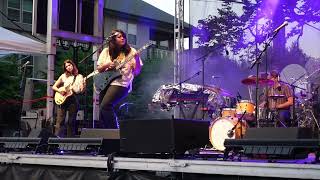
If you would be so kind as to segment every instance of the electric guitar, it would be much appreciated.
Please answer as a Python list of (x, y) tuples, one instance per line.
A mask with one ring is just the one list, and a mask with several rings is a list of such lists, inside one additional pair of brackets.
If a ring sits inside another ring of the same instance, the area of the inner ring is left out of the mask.
[[(72, 96), (74, 92), (73, 93), (73, 89), (72, 91), (74, 85), (72, 84), (70, 84), (64, 87), (61, 87), (58, 89), (63, 88), (64, 88), (66, 93), (62, 94), (58, 92), (55, 92), (54, 100), (57, 105), (61, 105), (65, 102), (68, 97)], [(85, 81), (89, 78), (99, 73), (96, 69), (95, 71), (94, 71), (84, 78), (84, 82)]]
[[(128, 63), (130, 60), (134, 58), (135, 54), (131, 54), (122, 62), (115, 61), (115, 63), (116, 67), (112, 70), (102, 72), (94, 76), (94, 86), (96, 91), (100, 92), (110, 85), (110, 83), (119, 77), (121, 77), (122, 76), (120, 70), (120, 69), (124, 67), (124, 65)], [(138, 50), (137, 51), (136, 53), (140, 53), (141, 52), (145, 49), (152, 45), (152, 42), (149, 42), (146, 44)]]

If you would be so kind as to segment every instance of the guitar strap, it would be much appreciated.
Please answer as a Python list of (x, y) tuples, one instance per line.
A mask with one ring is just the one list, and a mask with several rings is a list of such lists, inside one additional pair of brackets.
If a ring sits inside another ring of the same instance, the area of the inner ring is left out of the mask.
[(71, 85), (73, 85), (75, 83), (76, 77), (75, 75), (73, 81)]
[(74, 78), (72, 83), (71, 86), (75, 83), (76, 77), (74, 74)]

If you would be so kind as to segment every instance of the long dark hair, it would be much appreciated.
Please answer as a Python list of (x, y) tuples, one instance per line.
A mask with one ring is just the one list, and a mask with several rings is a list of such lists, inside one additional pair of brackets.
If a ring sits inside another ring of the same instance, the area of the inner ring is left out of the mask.
[(72, 64), (73, 68), (72, 74), (71, 75), (77, 76), (78, 74), (78, 69), (74, 62), (72, 60), (68, 59), (64, 61), (63, 66), (64, 72), (70, 75), (70, 74), (66, 69), (66, 68), (65, 64), (68, 63)]
[(112, 61), (118, 57), (121, 52), (123, 52), (125, 55), (126, 56), (130, 53), (131, 49), (132, 48), (128, 45), (127, 40), (126, 34), (121, 30), (119, 29), (114, 29), (113, 31), (112, 29), (111, 35), (115, 34), (116, 33), (121, 33), (121, 34), (125, 39), (126, 40), (125, 45), (119, 48), (116, 44), (116, 37), (118, 36), (113, 36), (109, 42), (108, 44), (109, 46), (109, 52)]

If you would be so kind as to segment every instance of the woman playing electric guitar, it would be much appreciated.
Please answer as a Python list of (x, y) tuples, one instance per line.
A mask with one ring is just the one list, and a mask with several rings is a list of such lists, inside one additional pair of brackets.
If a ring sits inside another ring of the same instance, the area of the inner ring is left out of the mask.
[(85, 81), (82, 75), (78, 74), (78, 70), (76, 66), (73, 61), (69, 60), (65, 60), (63, 64), (64, 73), (62, 74), (54, 84), (52, 88), (56, 93), (55, 96), (55, 101), (57, 105), (57, 114), (55, 127), (54, 134), (57, 136), (64, 136), (64, 133), (61, 127), (64, 125), (65, 120), (66, 112), (69, 111), (68, 115), (67, 132), (67, 137), (71, 137), (75, 135), (75, 122), (78, 109), (78, 103), (77, 99), (75, 95), (83, 91), (85, 87)]
[(97, 70), (100, 72), (109, 71), (113, 71), (116, 67), (116, 63), (125, 61), (126, 57), (133, 55), (135, 56), (120, 69), (121, 76), (112, 81), (109, 86), (100, 92), (100, 114), (99, 112), (100, 121), (102, 121), (103, 128), (114, 129), (119, 129), (116, 115), (114, 111), (114, 106), (122, 99), (126, 97), (131, 90), (132, 86), (132, 82), (135, 76), (136, 76), (140, 73), (142, 65), (143, 65), (138, 53), (135, 49), (129, 46), (125, 33), (121, 30), (118, 29), (111, 32), (111, 38), (109, 42), (109, 47), (102, 50), (97, 63)]

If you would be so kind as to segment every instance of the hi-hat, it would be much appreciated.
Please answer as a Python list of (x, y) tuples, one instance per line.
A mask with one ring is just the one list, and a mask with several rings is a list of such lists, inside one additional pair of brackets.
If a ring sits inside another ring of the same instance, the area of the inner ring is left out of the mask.
[[(245, 85), (256, 85), (256, 76), (252, 76), (254, 75), (250, 76), (249, 77), (242, 80), (241, 82)], [(273, 85), (274, 81), (270, 79), (264, 78), (260, 78), (259, 76), (258, 80), (258, 84), (261, 85), (271, 85), (269, 86)]]

